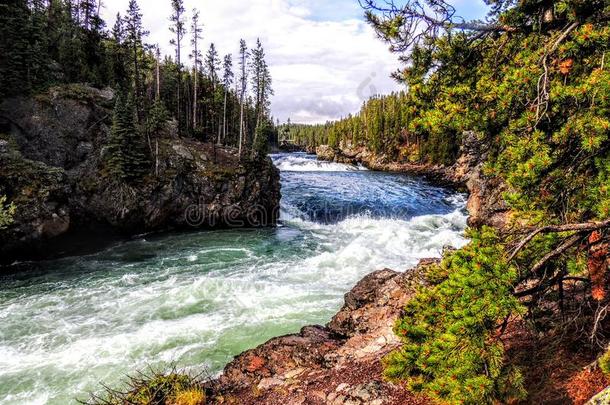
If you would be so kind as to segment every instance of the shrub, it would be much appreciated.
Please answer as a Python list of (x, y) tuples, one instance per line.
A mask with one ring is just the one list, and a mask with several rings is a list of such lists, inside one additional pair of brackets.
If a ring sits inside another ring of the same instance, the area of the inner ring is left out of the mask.
[(198, 387), (194, 389), (189, 389), (177, 392), (173, 397), (168, 403), (168, 405), (201, 405), (205, 403), (206, 396), (204, 391)]
[(485, 227), (482, 231), (470, 231), (471, 245), (448, 256), (441, 265), (433, 268), (428, 278), (438, 283), (432, 287), (422, 289), (406, 306), (403, 317), (396, 323), (395, 332), (403, 340), (403, 347), (384, 358), (386, 377), (406, 381), (410, 389), (449, 403), (470, 404), (493, 403), (497, 400), (506, 401), (525, 397), (520, 371), (507, 365), (504, 360), (504, 349), (499, 337), (501, 324), (511, 316), (522, 312), (521, 304), (511, 294), (517, 275), (514, 268), (507, 265), (503, 259), (503, 250), (494, 231)]
[(9, 226), (13, 221), (13, 217), (15, 213), (16, 207), (12, 204), (6, 205), (6, 196), (0, 196), (0, 230), (1, 230)]
[(180, 373), (174, 370), (168, 373), (163, 373), (153, 372), (147, 375), (142, 374), (136, 377), (130, 377), (127, 385), (129, 389), (123, 392), (108, 388), (105, 393), (100, 396), (93, 395), (90, 401), (86, 402), (87, 405), (204, 405), (206, 401), (206, 397), (202, 382), (198, 377), (193, 377), (189, 375)]
[(601, 370), (605, 376), (610, 377), (610, 349), (608, 349), (598, 360), (598, 364)]

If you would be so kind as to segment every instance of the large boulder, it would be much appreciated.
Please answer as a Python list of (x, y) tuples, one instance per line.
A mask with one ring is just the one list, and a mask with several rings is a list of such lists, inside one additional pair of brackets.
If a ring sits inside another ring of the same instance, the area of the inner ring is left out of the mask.
[(250, 227), (274, 225), (278, 215), (280, 195), (279, 172), (268, 158), (240, 162), (234, 150), (179, 138), (169, 129), (152, 148), (159, 159), (151, 158), (151, 172), (139, 182), (125, 183), (113, 177), (105, 165), (112, 112), (112, 90), (101, 91), (84, 86), (71, 86), (53, 89), (40, 97), (7, 99), (0, 106), (0, 195), (5, 195), (16, 206), (15, 221), (9, 228), (0, 232), (0, 265), (21, 259), (43, 258), (59, 252), (70, 253), (70, 246), (76, 239), (79, 243), (92, 236), (99, 241), (101, 233), (112, 238), (149, 232), (186, 228)]

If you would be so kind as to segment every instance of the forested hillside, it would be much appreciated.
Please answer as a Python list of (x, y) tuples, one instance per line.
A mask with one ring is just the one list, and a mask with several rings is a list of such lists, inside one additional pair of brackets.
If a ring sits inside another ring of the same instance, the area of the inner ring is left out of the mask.
[[(254, 145), (257, 129), (273, 140), (273, 131), (270, 113), (271, 79), (263, 47), (259, 40), (252, 50), (241, 40), (238, 56), (220, 55), (213, 42), (207, 50), (203, 48), (205, 34), (199, 11), (187, 12), (182, 0), (172, 0), (171, 31), (167, 33), (176, 54), (170, 56), (161, 55), (160, 44), (147, 44), (148, 32), (142, 22), (143, 11), (135, 0), (131, 0), (123, 15), (119, 14), (113, 26), (109, 28), (100, 16), (101, 2), (94, 0), (70, 1), (30, 1), (20, 0), (0, 3), (0, 98), (38, 94), (53, 86), (80, 83), (100, 88), (110, 87), (116, 91), (116, 136), (112, 143), (116, 153), (115, 162), (125, 159), (119, 153), (133, 144), (149, 156), (152, 152), (151, 141), (166, 121), (175, 119), (180, 135), (204, 141), (244, 148)], [(134, 163), (143, 157), (132, 156)]]
[[(143, 11), (136, 0), (130, 0), (124, 13), (118, 14), (111, 28), (100, 16), (101, 2), (95, 0), (17, 1), (0, 3), (0, 263), (5, 264), (15, 260), (40, 258), (59, 250), (46, 246), (47, 242), (91, 228), (95, 233), (107, 226), (126, 234), (184, 226), (187, 201), (220, 199), (222, 193), (232, 194), (213, 207), (222, 210), (231, 198), (245, 205), (262, 202), (271, 211), (279, 198), (279, 183), (271, 162), (266, 156), (269, 143), (276, 141), (276, 132), (271, 115), (272, 80), (264, 49), (259, 39), (250, 50), (244, 39), (234, 45), (239, 54), (222, 56), (203, 28), (203, 20), (197, 10), (186, 10), (182, 0), (172, 0), (165, 45), (174, 51), (171, 56), (161, 54), (162, 44), (148, 44), (149, 33), (143, 23)], [(257, 188), (250, 191), (250, 179)]]

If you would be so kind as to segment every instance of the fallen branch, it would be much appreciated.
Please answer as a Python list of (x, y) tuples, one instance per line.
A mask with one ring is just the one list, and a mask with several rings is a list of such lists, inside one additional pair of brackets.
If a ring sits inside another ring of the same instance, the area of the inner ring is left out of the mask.
[(581, 234), (576, 234), (571, 237), (565, 241), (559, 246), (557, 248), (550, 252), (537, 262), (530, 270), (530, 274), (534, 274), (538, 272), (547, 263), (551, 260), (559, 256), (566, 251), (579, 243), (582, 238)]
[(545, 226), (534, 231), (530, 234), (522, 241), (519, 244), (513, 251), (508, 259), (508, 263), (514, 260), (514, 259), (521, 250), (538, 235), (544, 233), (579, 232), (577, 233), (591, 232), (605, 228), (610, 227), (610, 219), (600, 222), (595, 222), (575, 224), (569, 224), (553, 226)]

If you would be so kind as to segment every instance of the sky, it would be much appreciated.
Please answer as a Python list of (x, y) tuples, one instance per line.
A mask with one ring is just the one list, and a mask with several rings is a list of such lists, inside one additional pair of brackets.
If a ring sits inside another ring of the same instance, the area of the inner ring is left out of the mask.
[[(236, 56), (240, 38), (244, 39), (251, 48), (259, 37), (265, 49), (273, 80), (272, 114), (282, 122), (290, 118), (292, 122), (312, 124), (337, 119), (358, 111), (363, 102), (373, 95), (390, 93), (402, 88), (389, 75), (399, 67), (397, 55), (389, 53), (387, 44), (377, 38), (372, 29), (364, 22), (362, 9), (356, 0), (184, 0), (188, 19), (194, 7), (200, 11), (204, 32), (204, 50), (211, 42), (215, 44), (221, 56), (230, 53)], [(159, 45), (164, 54), (175, 55), (170, 43), (169, 18), (171, 12), (170, 0), (140, 1), (144, 25), (150, 33), (145, 42)], [(482, 18), (486, 10), (482, 0), (453, 0), (459, 14), (469, 18)], [(114, 24), (116, 13), (126, 11), (129, 0), (103, 0), (102, 16), (110, 27)], [(182, 54), (188, 55), (190, 41), (185, 41), (187, 45)]]

